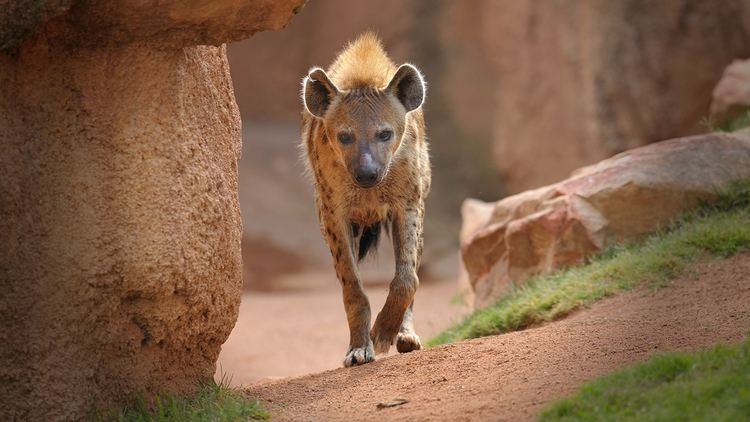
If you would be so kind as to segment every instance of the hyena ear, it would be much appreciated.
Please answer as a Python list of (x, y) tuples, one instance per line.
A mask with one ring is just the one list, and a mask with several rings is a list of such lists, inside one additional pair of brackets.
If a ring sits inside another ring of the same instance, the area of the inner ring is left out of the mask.
[(408, 64), (402, 64), (399, 68), (389, 83), (386, 89), (395, 95), (405, 108), (407, 112), (417, 109), (423, 104), (426, 94), (426, 85), (424, 79), (418, 69), (412, 65)]
[(304, 105), (308, 112), (319, 118), (323, 118), (326, 111), (334, 98), (339, 92), (337, 88), (322, 69), (313, 67), (303, 81), (303, 88), (302, 97)]

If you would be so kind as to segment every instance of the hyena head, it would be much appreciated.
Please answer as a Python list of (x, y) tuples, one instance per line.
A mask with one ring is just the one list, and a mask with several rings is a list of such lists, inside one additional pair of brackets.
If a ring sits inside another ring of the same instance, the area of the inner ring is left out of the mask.
[(303, 81), (303, 100), (307, 111), (315, 117), (323, 120), (327, 137), (331, 142), (339, 160), (345, 167), (355, 183), (359, 186), (365, 188), (376, 186), (384, 179), (393, 156), (400, 146), (405, 130), (407, 113), (421, 107), (425, 96), (425, 84), (419, 71), (413, 65), (405, 64), (400, 66), (387, 86), (383, 89), (367, 86), (343, 91), (339, 90), (322, 69), (314, 68)]

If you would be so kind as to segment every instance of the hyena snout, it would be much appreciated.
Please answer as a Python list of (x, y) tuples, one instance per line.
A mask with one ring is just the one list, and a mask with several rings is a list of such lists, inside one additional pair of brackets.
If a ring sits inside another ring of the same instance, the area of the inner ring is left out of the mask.
[(357, 166), (354, 173), (356, 183), (360, 186), (365, 188), (374, 186), (380, 182), (382, 177), (382, 168), (376, 163), (371, 154), (365, 153), (360, 155)]

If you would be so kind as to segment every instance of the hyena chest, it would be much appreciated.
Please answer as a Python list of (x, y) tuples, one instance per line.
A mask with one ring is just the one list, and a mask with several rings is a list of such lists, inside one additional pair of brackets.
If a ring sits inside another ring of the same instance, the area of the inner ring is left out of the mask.
[(351, 222), (363, 226), (369, 226), (387, 219), (390, 207), (386, 202), (380, 201), (376, 195), (361, 195), (352, 199), (350, 205), (349, 218)]

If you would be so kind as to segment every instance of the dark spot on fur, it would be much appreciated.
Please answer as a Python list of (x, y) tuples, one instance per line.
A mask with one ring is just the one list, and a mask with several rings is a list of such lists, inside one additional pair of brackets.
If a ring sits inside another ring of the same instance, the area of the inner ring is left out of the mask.
[(356, 223), (351, 223), (351, 228), (352, 236), (354, 237), (358, 237), (360, 228), (358, 224)]
[(382, 222), (377, 222), (371, 225), (363, 227), (361, 236), (359, 242), (357, 254), (359, 262), (366, 256), (368, 252), (374, 252), (376, 251), (382, 227)]

